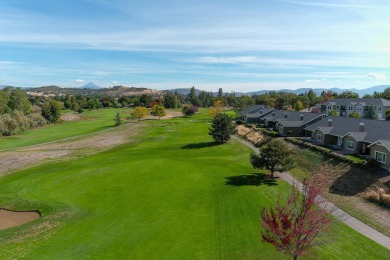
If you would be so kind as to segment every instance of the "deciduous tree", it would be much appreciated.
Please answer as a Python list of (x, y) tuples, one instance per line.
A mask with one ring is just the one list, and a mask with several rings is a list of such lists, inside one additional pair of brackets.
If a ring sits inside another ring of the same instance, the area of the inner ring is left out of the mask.
[(361, 116), (361, 114), (357, 112), (353, 111), (355, 112), (351, 112), (348, 116), (348, 117), (355, 118), (360, 118)]
[(279, 197), (275, 207), (269, 208), (262, 207), (261, 211), (260, 222), (263, 229), (262, 234), (263, 241), (272, 244), (280, 252), (289, 254), (295, 259), (302, 255), (311, 247), (315, 246), (318, 242), (318, 238), (329, 230), (329, 223), (330, 221), (326, 212), (315, 204), (322, 201), (318, 196), (321, 194), (323, 186), (317, 177), (309, 181), (305, 180), (303, 183), (302, 195), (300, 195), (298, 189), (295, 185), (285, 204), (281, 201)]
[(133, 110), (131, 114), (131, 118), (136, 119), (140, 122), (140, 120), (148, 115), (148, 111), (147, 108), (143, 107), (139, 107), (141, 106), (137, 107)]
[(338, 116), (338, 112), (335, 110), (330, 110), (328, 113), (329, 116)]
[(52, 99), (47, 99), (42, 106), (41, 111), (42, 116), (49, 122), (51, 123), (55, 123), (59, 121), (60, 120), (63, 106), (61, 102), (60, 101), (56, 101)]
[(235, 129), (231, 118), (226, 114), (222, 113), (218, 113), (214, 118), (212, 122), (211, 126), (209, 129), (209, 133), (217, 143), (222, 143), (227, 142), (230, 138), (231, 134), (233, 134)]
[(336, 98), (359, 98), (359, 94), (351, 91), (344, 91), (336, 96), (338, 97)]
[(164, 106), (162, 105), (154, 105), (151, 112), (153, 114), (151, 115), (158, 116), (159, 118), (159, 119), (164, 116), (166, 116), (166, 110)]
[(182, 108), (182, 112), (184, 115), (188, 115), (191, 116), (197, 112), (198, 112), (198, 107), (191, 105), (187, 106), (189, 105), (185, 106)]
[(209, 116), (213, 118), (219, 113), (222, 113), (224, 109), (224, 105), (223, 101), (218, 99), (214, 101), (214, 105), (213, 108), (211, 108), (209, 112)]
[(254, 169), (268, 169), (271, 173), (271, 178), (273, 178), (275, 172), (280, 172), (288, 170), (294, 167), (293, 161), (291, 157), (292, 152), (282, 140), (276, 139), (272, 139), (266, 146), (259, 149), (259, 154), (252, 152), (250, 156), (250, 162)]

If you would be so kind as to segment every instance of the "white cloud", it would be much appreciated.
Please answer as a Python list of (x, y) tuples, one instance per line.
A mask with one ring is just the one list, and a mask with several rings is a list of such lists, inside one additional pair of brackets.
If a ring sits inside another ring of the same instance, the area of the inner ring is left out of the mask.
[(242, 56), (224, 57), (220, 57), (204, 56), (206, 57), (201, 57), (196, 60), (197, 61), (203, 63), (222, 64), (226, 64), (245, 63), (257, 63), (261, 60), (257, 57), (253, 56)]
[(384, 74), (378, 73), (371, 73), (367, 74), (367, 77), (372, 78), (378, 80), (386, 80), (387, 78), (388, 77)]
[(321, 80), (315, 79), (305, 79), (304, 82), (307, 83), (314, 83), (323, 82)]
[(121, 84), (117, 81), (112, 81), (112, 83), (116, 85)]
[(76, 83), (83, 83), (86, 81), (82, 79), (77, 79), (73, 81)]

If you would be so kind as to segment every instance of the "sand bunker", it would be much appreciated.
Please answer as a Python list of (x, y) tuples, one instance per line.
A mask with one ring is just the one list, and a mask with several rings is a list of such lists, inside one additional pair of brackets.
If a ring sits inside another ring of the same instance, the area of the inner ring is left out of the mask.
[(39, 218), (40, 216), (38, 212), (32, 211), (23, 212), (11, 211), (4, 209), (0, 209), (0, 229), (5, 229), (21, 225), (29, 222)]

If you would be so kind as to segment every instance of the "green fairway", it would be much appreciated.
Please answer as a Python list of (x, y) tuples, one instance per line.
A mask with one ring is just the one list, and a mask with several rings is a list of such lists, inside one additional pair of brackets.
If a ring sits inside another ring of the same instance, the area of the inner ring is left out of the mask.
[(114, 117), (117, 111), (129, 112), (129, 109), (102, 109), (98, 110), (86, 111), (81, 115), (83, 119), (74, 121), (68, 121), (39, 128), (26, 131), (19, 135), (7, 137), (0, 137), (0, 151), (7, 149), (20, 147), (54, 141), (76, 136), (83, 135), (103, 130), (108, 129), (114, 126)]
[[(227, 144), (216, 146), (207, 134), (210, 120), (203, 114), (188, 118), (147, 121), (144, 133), (136, 140), (113, 149), (73, 161), (56, 163), (27, 169), (0, 179), (0, 206), (21, 209), (39, 209), (43, 214), (42, 218), (25, 225), (0, 232), (0, 258), (5, 259), (27, 258), (32, 259), (127, 259), (291, 259), (276, 251), (272, 246), (261, 242), (259, 219), (260, 207), (274, 204), (279, 194), (285, 195), (291, 187), (283, 181), (270, 181), (262, 174), (256, 176), (248, 161), (250, 150), (237, 142), (231, 141)], [(332, 233), (325, 244), (312, 250), (307, 257), (311, 259), (390, 259), (389, 251), (341, 224), (335, 223), (332, 227)]]

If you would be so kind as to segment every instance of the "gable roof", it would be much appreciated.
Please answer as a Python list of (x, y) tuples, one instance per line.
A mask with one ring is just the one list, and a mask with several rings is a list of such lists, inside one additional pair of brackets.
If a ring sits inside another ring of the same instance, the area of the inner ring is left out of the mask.
[(249, 114), (253, 114), (258, 112), (263, 109), (267, 109), (269, 108), (263, 105), (254, 105), (250, 107), (245, 109), (240, 112), (241, 115)]
[(385, 147), (390, 151), (390, 139), (386, 140), (378, 140), (367, 146), (368, 147), (370, 147), (376, 144), (380, 144), (379, 143)]
[(355, 105), (359, 104), (363, 106), (372, 106), (370, 105), (379, 106), (389, 106), (390, 108), (390, 100), (388, 100), (381, 98), (371, 98), (373, 99), (367, 98), (338, 98), (323, 102), (316, 104), (319, 105), (328, 105), (326, 104), (335, 105), (345, 106), (351, 104)]
[[(305, 130), (314, 131), (320, 129), (323, 133), (336, 136), (343, 137), (348, 134), (351, 134), (356, 140), (368, 142), (372, 143), (380, 139), (386, 140), (390, 138), (390, 121), (378, 120), (362, 118), (336, 117), (330, 116), (312, 124), (306, 127), (305, 126)], [(362, 132), (359, 131), (359, 124), (364, 123), (364, 131)], [(332, 121), (332, 126), (329, 126), (328, 121), (330, 118)]]
[[(305, 124), (317, 118), (322, 117), (327, 115), (322, 114), (306, 112), (290, 111), (277, 110), (272, 113), (271, 113), (264, 117), (262, 118), (270, 122), (277, 122), (282, 124), (283, 126), (288, 127), (292, 127), (296, 126), (297, 127)], [(301, 120), (301, 116), (303, 116), (303, 120)]]
[(249, 113), (244, 115), (248, 118), (260, 118), (265, 116), (273, 111), (274, 111), (274, 109), (264, 108), (265, 109), (254, 110), (254, 113)]

